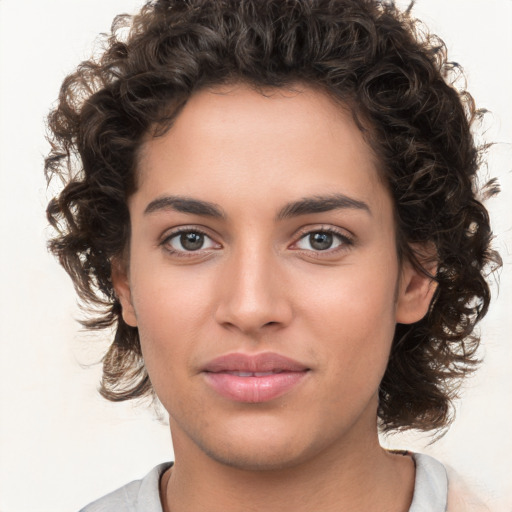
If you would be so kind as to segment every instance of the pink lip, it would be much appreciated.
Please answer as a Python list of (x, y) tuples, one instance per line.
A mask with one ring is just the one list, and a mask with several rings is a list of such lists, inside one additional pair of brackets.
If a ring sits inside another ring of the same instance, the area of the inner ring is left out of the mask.
[[(281, 396), (295, 387), (307, 374), (309, 370), (305, 365), (284, 356), (274, 353), (262, 353), (254, 355), (239, 353), (232, 353), (217, 358), (208, 363), (203, 370), (206, 381), (214, 390), (222, 396), (234, 401), (252, 403), (266, 402)], [(255, 373), (256, 375), (248, 376), (238, 375), (238, 373)], [(262, 373), (267, 375), (257, 375)]]

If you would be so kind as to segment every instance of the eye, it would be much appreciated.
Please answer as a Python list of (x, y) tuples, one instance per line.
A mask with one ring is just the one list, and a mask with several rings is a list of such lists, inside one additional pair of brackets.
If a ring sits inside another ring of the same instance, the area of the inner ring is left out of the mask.
[(302, 236), (295, 244), (295, 248), (305, 250), (319, 252), (323, 251), (334, 250), (342, 246), (352, 245), (352, 241), (346, 236), (342, 235), (342, 234), (327, 230), (318, 230), (309, 232)]
[(216, 243), (209, 237), (206, 234), (196, 230), (185, 230), (187, 231), (182, 231), (172, 234), (165, 239), (163, 243), (165, 246), (173, 252), (192, 252), (204, 249), (209, 249), (218, 247), (218, 244)]

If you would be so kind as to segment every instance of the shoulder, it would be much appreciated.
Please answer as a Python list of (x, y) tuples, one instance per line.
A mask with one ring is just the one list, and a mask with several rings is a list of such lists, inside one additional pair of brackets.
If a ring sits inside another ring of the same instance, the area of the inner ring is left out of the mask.
[(490, 512), (490, 508), (486, 505), (474, 491), (470, 490), (467, 484), (461, 476), (451, 468), (447, 466), (447, 471), (449, 484), (448, 501), (447, 512)]
[(164, 471), (170, 467), (173, 463), (166, 463), (158, 465), (154, 468), (142, 479), (133, 481), (84, 507), (80, 512), (162, 512), (162, 509), (159, 494), (159, 484), (160, 478)]
[(416, 467), (416, 476), (413, 501), (409, 512), (429, 512), (434, 510), (441, 512), (489, 512), (488, 508), (464, 483), (460, 476), (450, 468), (446, 468), (443, 464), (432, 457), (424, 454), (412, 454)]
[(448, 491), (448, 484), (447, 473), (444, 466), (434, 458), (424, 454), (416, 453), (412, 455), (416, 468), (416, 473), (413, 500), (409, 512), (445, 512), (446, 510)]

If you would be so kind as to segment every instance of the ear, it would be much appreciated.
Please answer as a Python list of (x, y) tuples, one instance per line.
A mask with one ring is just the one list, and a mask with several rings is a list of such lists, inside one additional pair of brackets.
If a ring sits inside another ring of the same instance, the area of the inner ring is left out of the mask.
[(137, 327), (137, 321), (133, 304), (131, 290), (128, 273), (127, 265), (117, 259), (114, 259), (111, 264), (111, 277), (115, 292), (121, 304), (122, 310), (122, 316), (125, 323), (133, 327)]
[[(417, 257), (420, 264), (424, 269), (425, 273), (418, 269), (408, 260), (404, 262), (402, 266), (397, 298), (396, 311), (396, 322), (404, 324), (412, 324), (422, 319), (428, 312), (434, 294), (438, 284), (428, 274), (435, 276), (437, 268), (437, 264), (432, 250), (426, 251), (424, 247), (419, 250), (413, 247), (413, 250)], [(424, 255), (429, 252), (429, 256)]]

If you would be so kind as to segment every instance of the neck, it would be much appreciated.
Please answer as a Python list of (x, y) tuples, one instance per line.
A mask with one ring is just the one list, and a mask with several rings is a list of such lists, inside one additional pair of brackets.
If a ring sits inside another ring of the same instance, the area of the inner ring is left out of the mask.
[(241, 469), (218, 462), (204, 453), (177, 429), (173, 427), (173, 442), (175, 449), (175, 465), (162, 481), (162, 500), (164, 504), (164, 512), (183, 512), (193, 510), (197, 512), (238, 512), (242, 510), (274, 512), (286, 510), (301, 512), (319, 510), (323, 512), (346, 511), (407, 512), (411, 503), (414, 485), (414, 463), (411, 458), (389, 453), (380, 447), (376, 427), (372, 436), (351, 436), (343, 443), (331, 446), (315, 456), (288, 467), (260, 470)]

